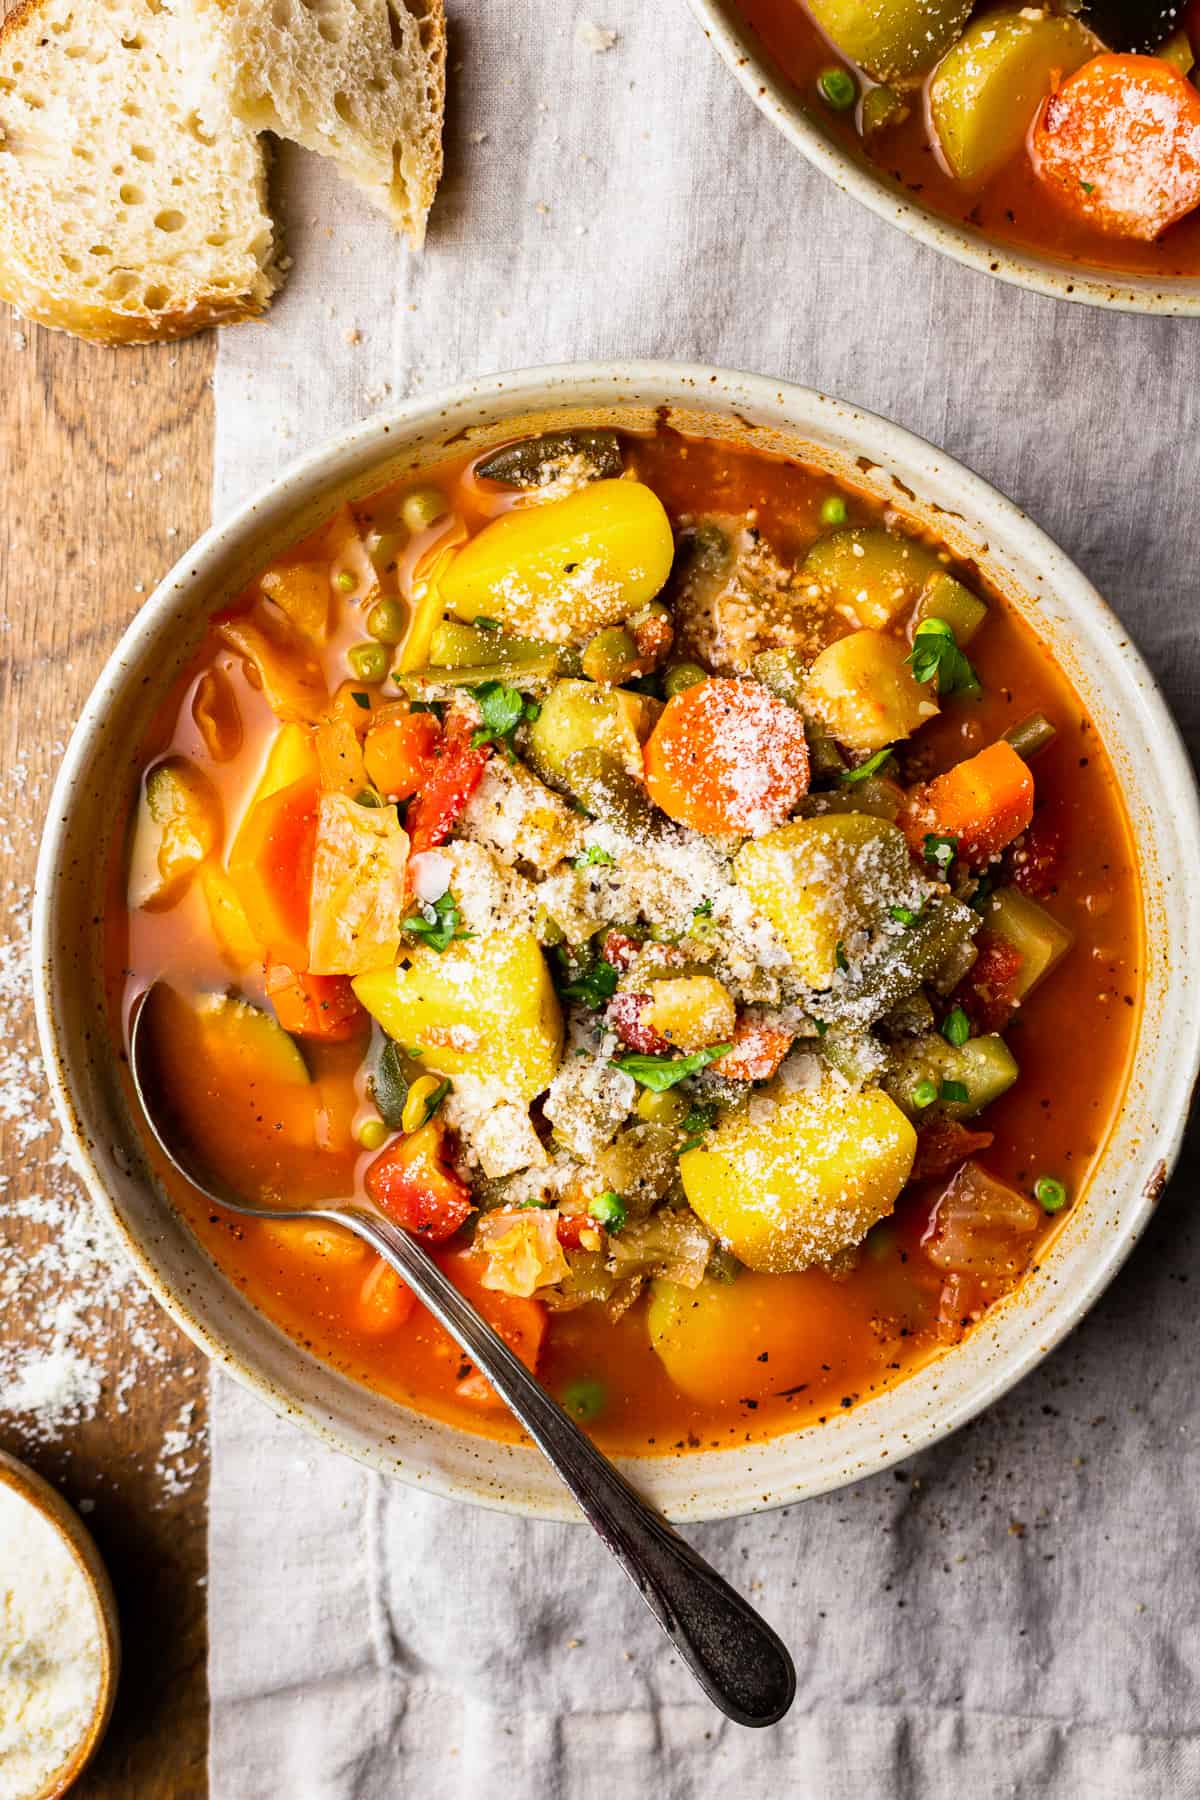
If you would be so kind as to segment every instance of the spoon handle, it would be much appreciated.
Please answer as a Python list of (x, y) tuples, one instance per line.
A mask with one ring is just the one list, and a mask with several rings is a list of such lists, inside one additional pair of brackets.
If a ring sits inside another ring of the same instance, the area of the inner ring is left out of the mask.
[(586, 1517), (628, 1575), (710, 1699), (735, 1722), (752, 1728), (774, 1724), (789, 1709), (795, 1693), (795, 1672), (786, 1647), (754, 1609), (650, 1508), (448, 1279), (418, 1241), (391, 1222), (354, 1208), (312, 1211), (348, 1226), (396, 1270), (495, 1388), (561, 1478)]

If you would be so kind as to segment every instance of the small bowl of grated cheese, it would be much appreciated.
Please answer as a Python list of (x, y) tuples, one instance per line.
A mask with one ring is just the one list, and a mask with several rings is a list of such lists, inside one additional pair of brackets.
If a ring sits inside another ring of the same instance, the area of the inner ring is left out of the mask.
[(119, 1645), (115, 1602), (109, 1581), (92, 1539), (72, 1509), (39, 1475), (0, 1451), (0, 1793), (8, 1800), (51, 1800), (67, 1791), (90, 1760), (108, 1724), (119, 1666)]

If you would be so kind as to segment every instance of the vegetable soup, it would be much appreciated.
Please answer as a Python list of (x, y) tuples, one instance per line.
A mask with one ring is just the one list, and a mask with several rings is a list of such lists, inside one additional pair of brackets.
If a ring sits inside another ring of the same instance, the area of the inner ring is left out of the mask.
[(971, 0), (737, 0), (739, 10), (801, 94), (805, 105), (837, 139), (936, 212), (971, 225), (990, 238), (1102, 269), (1171, 278), (1200, 274), (1200, 96), (1194, 83), (1200, 45), (1200, 0), (1051, 0), (1036, 6), (973, 4)]
[[(1141, 903), (1131, 843), (1109, 759), (1077, 697), (1041, 644), (981, 575), (880, 505), (811, 466), (661, 430), (556, 432), (434, 467), (332, 516), (257, 577), (211, 630), (150, 732), (110, 924), (113, 1017), (146, 992), (163, 1087), (208, 1163), (249, 1198), (291, 1205), (354, 1194), (416, 1233), (551, 1391), (610, 1448), (637, 1453), (733, 1444), (826, 1418), (951, 1348), (1033, 1266), (1055, 1225), (1079, 1204), (1122, 1097), (1138, 1012)], [(254, 1304), (313, 1352), (384, 1393), (477, 1432), (516, 1435), (490, 1388), (385, 1264), (339, 1227), (240, 1220), (168, 1183), (200, 1240)]]

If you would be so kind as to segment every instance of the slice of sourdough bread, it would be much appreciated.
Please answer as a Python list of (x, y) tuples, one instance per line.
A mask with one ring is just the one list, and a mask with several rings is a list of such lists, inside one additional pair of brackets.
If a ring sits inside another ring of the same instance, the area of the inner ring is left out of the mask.
[(180, 337), (208, 326), (260, 315), (279, 283), (275, 231), (266, 206), (266, 161), (255, 130), (240, 121), (218, 94), (207, 94), (204, 122), (188, 102), (190, 33), (158, 0), (24, 0), (0, 24), (0, 294), (32, 319), (104, 343), (140, 343)]
[(180, 7), (191, 5), (198, 30), (197, 59), (200, 64), (208, 41), (207, 98), (201, 97), (199, 109), (212, 130), (230, 98), (238, 118), (253, 128), (273, 132), (334, 160), (342, 174), (365, 192), (417, 249), (424, 240), (426, 219), (442, 172), (441, 135), (445, 87), (445, 24), (443, 0), (175, 0)]

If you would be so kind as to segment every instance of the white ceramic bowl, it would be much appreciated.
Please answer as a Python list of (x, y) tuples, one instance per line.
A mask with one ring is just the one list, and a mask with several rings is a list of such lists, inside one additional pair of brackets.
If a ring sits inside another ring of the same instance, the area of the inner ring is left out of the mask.
[(1086, 579), (1023, 513), (949, 457), (889, 422), (807, 389), (703, 367), (632, 364), (569, 366), (496, 376), (359, 426), (310, 454), (187, 552), (138, 614), (106, 667), (72, 738), (53, 796), (38, 869), (35, 938), (38, 1024), (57, 1107), (95, 1201), (111, 1216), (150, 1288), (193, 1339), (233, 1375), (328, 1443), (409, 1482), (497, 1507), (540, 1516), (575, 1516), (557, 1483), (533, 1448), (492, 1443), (430, 1420), (353, 1383), (285, 1339), (212, 1265), (151, 1179), (122, 1096), (101, 990), (98, 916), (118, 794), (131, 789), (145, 722), (203, 632), (205, 622), (255, 571), (341, 499), (361, 496), (427, 459), (555, 424), (652, 425), (659, 408), (680, 429), (801, 457), (843, 477), (939, 532), (959, 555), (977, 559), (1052, 649), (1101, 732), (1124, 790), (1144, 876), (1148, 983), (1128, 1101), (1083, 1204), (1074, 1209), (1038, 1269), (955, 1349), (897, 1386), (820, 1426), (749, 1447), (636, 1461), (637, 1483), (675, 1519), (714, 1518), (792, 1501), (858, 1478), (943, 1436), (989, 1404), (1044, 1357), (1103, 1291), (1145, 1224), (1178, 1148), (1200, 1050), (1200, 915), (1188, 893), (1200, 859), (1200, 822), (1193, 780), (1173, 723), (1139, 654)]
[(805, 107), (794, 83), (782, 71), (740, 13), (737, 0), (689, 0), (706, 35), (756, 105), (814, 165), (873, 212), (917, 240), (978, 271), (1049, 296), (1119, 310), (1171, 315), (1200, 315), (1200, 278), (1159, 279), (1154, 276), (1113, 272), (1001, 242), (918, 203), (903, 185), (849, 152), (824, 124), (817, 109)]

